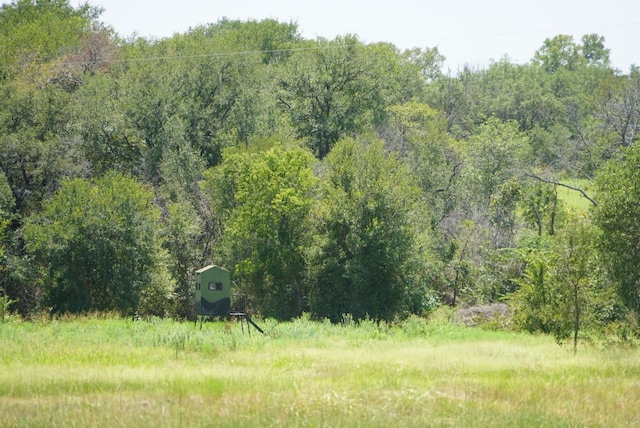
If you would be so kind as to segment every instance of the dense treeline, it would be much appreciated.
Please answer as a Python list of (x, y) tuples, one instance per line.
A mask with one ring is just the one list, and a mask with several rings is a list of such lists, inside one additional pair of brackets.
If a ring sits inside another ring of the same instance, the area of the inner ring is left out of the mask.
[(354, 34), (332, 39), (303, 40), (295, 24), (271, 20), (242, 22), (223, 20), (165, 39), (121, 38), (100, 20), (100, 10), (87, 6), (72, 8), (66, 0), (19, 0), (0, 8), (0, 229), (0, 293), (5, 304), (24, 315), (37, 311), (77, 312), (99, 310), (183, 317), (193, 316), (192, 283), (194, 270), (212, 262), (232, 269), (237, 290), (251, 294), (260, 313), (285, 320), (309, 311), (314, 317), (339, 321), (347, 313), (359, 318), (389, 319), (429, 311), (438, 305), (467, 305), (506, 301), (512, 306), (515, 327), (577, 338), (579, 331), (612, 331), (622, 336), (635, 332), (640, 308), (640, 195), (638, 134), (640, 130), (640, 69), (613, 70), (604, 38), (592, 33), (577, 41), (564, 34), (545, 40), (528, 64), (513, 64), (507, 57), (483, 69), (465, 68), (452, 75), (442, 73), (443, 56), (436, 47), (403, 51), (387, 43), (364, 44)]

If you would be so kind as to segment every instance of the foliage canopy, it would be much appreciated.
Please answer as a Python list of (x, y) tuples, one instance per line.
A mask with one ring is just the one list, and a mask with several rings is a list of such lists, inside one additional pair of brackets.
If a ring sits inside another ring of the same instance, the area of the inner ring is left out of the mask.
[[(0, 270), (0, 296), (25, 315), (46, 308), (61, 311), (111, 310), (193, 317), (193, 271), (209, 263), (223, 265), (233, 272), (236, 290), (252, 294), (257, 312), (285, 320), (308, 312), (318, 318), (388, 319), (427, 312), (438, 304), (473, 305), (509, 300), (515, 312), (516, 327), (578, 338), (587, 329), (620, 332), (623, 322), (640, 314), (638, 264), (638, 136), (640, 132), (640, 71), (634, 66), (627, 74), (612, 68), (604, 37), (590, 33), (577, 40), (561, 34), (543, 41), (528, 63), (516, 64), (505, 57), (482, 69), (465, 68), (446, 74), (442, 69), (444, 55), (432, 46), (403, 51), (388, 43), (365, 43), (355, 35), (306, 40), (293, 22), (219, 20), (164, 39), (121, 38), (99, 18), (102, 10), (64, 0), (18, 0), (0, 7)], [(596, 207), (589, 213), (558, 189), (586, 197)]]

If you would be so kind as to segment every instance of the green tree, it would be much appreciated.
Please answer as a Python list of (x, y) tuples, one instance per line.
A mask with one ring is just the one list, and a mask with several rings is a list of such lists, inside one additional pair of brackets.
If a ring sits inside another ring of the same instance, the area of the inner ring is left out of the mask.
[[(253, 154), (242, 154), (231, 162), (241, 164), (241, 174), (235, 174), (236, 168), (225, 168), (226, 160), (220, 168), (233, 175), (220, 183), (233, 193), (233, 203), (220, 244), (223, 260), (228, 264), (241, 287), (253, 297), (262, 314), (280, 319), (290, 319), (300, 315), (307, 307), (304, 277), (306, 269), (304, 256), (309, 234), (308, 226), (312, 200), (311, 192), (314, 181), (311, 169), (312, 155), (304, 149), (276, 146), (266, 151)], [(233, 183), (230, 187), (224, 183)]]
[(28, 248), (36, 257), (36, 262), (44, 268), (46, 304), (58, 312), (111, 311), (119, 311), (124, 314), (131, 314), (139, 310), (155, 313), (162, 312), (163, 307), (150, 307), (164, 297), (166, 306), (174, 286), (166, 272), (165, 256), (161, 249), (161, 238), (158, 226), (159, 212), (153, 205), (153, 192), (130, 177), (110, 173), (92, 183), (83, 179), (75, 179), (64, 183), (58, 191), (45, 203), (43, 212), (28, 218), (24, 233)]
[(574, 354), (577, 350), (580, 331), (589, 326), (593, 326), (595, 317), (594, 308), (600, 290), (596, 281), (597, 277), (594, 273), (598, 271), (593, 246), (593, 229), (584, 218), (576, 215), (571, 220), (567, 226), (560, 232), (559, 243), (556, 248), (557, 257), (557, 264), (555, 268), (556, 279), (560, 285), (560, 297), (565, 308), (562, 314), (566, 321), (563, 323), (565, 330), (561, 332), (556, 332), (556, 338), (572, 338)]
[(554, 73), (562, 68), (566, 68), (570, 70), (574, 70), (585, 63), (585, 59), (581, 54), (581, 49), (579, 45), (575, 43), (572, 36), (568, 35), (558, 35), (550, 39), (545, 39), (542, 47), (536, 51), (533, 62), (541, 66), (549, 73)]
[(381, 44), (365, 46), (354, 36), (346, 36), (330, 41), (321, 39), (313, 43), (307, 43), (306, 49), (294, 55), (288, 62), (279, 84), (278, 101), (282, 109), (289, 117), (298, 137), (304, 139), (317, 157), (323, 159), (337, 141), (344, 137), (351, 137), (368, 126), (381, 120), (388, 105), (406, 101), (410, 95), (406, 92), (417, 85), (415, 80), (409, 84), (412, 75), (419, 78), (420, 67)]
[(0, 82), (3, 77), (12, 75), (36, 64), (46, 62), (66, 54), (73, 52), (78, 48), (82, 36), (90, 26), (90, 22), (94, 21), (100, 14), (101, 10), (91, 6), (87, 3), (75, 9), (70, 4), (69, 0), (18, 0), (0, 6), (0, 46), (4, 46), (0, 54)]
[(299, 33), (297, 24), (291, 22), (285, 23), (270, 19), (266, 19), (259, 21), (250, 20), (246, 21), (232, 20), (224, 18), (216, 23), (195, 28), (191, 33), (198, 33), (204, 36), (218, 39), (223, 38), (233, 42), (238, 51), (245, 52), (261, 52), (262, 62), (266, 64), (276, 63), (288, 59), (291, 54), (290, 49), (295, 47), (302, 39)]
[(526, 268), (518, 281), (518, 289), (509, 297), (509, 301), (514, 311), (514, 322), (517, 328), (532, 332), (552, 333), (556, 331), (563, 332), (563, 326), (558, 324), (562, 321), (557, 315), (557, 311), (560, 307), (556, 284), (553, 280), (552, 269), (553, 261), (552, 240), (547, 237), (537, 237), (526, 243), (522, 256), (526, 264)]
[(235, 22), (224, 21), (155, 42), (137, 39), (128, 43), (123, 43), (118, 52), (120, 61), (110, 67), (109, 72), (87, 78), (78, 95), (78, 132), (82, 137), (86, 154), (98, 172), (113, 168), (130, 173), (155, 184), (162, 181), (160, 166), (167, 150), (179, 150), (183, 146), (196, 150), (209, 167), (220, 163), (222, 149), (240, 144), (249, 144), (253, 136), (269, 134), (276, 125), (275, 114), (274, 79), (269, 69), (275, 67), (279, 60), (262, 61), (259, 54), (238, 55), (233, 52), (257, 49), (262, 40), (267, 44), (277, 44), (275, 40), (268, 42), (270, 30), (275, 39), (279, 39), (277, 28), (272, 28), (269, 22), (243, 25)]
[(489, 204), (492, 195), (499, 190), (500, 186), (508, 182), (520, 172), (520, 165), (527, 146), (527, 137), (519, 131), (517, 124), (513, 122), (504, 122), (496, 118), (490, 118), (486, 123), (480, 126), (475, 134), (468, 139), (467, 165), (470, 183), (480, 202), (486, 206)]
[(477, 125), (487, 118), (483, 113), (476, 108), (477, 101), (482, 95), (478, 82), (479, 76), (477, 72), (466, 67), (455, 76), (450, 74), (441, 76), (426, 86), (424, 97), (425, 102), (443, 114), (447, 121), (447, 130), (455, 139), (466, 139)]
[(580, 48), (581, 55), (585, 58), (587, 65), (593, 66), (608, 67), (610, 63), (610, 49), (605, 48), (605, 37), (595, 34), (587, 34), (582, 36)]
[(177, 141), (164, 152), (160, 168), (162, 183), (156, 190), (156, 199), (161, 199), (166, 214), (163, 218), (166, 226), (167, 238), (164, 245), (169, 252), (169, 268), (172, 276), (176, 281), (177, 315), (181, 317), (194, 317), (193, 286), (193, 272), (204, 266), (214, 242), (219, 236), (217, 213), (213, 212), (205, 193), (200, 185), (207, 162), (186, 142)]
[(422, 49), (418, 48), (409, 49), (404, 51), (403, 55), (407, 60), (416, 65), (419, 69), (421, 74), (426, 81), (432, 81), (441, 76), (442, 74), (442, 68), (445, 60), (446, 60), (445, 56), (440, 53), (437, 47), (427, 48)]
[(242, 56), (229, 56), (225, 57), (213, 57), (191, 61), (174, 85), (179, 88), (178, 93), (182, 103), (183, 112), (181, 115), (186, 125), (186, 133), (185, 138), (201, 151), (210, 167), (220, 163), (222, 148), (236, 144), (238, 139), (246, 144), (253, 131), (252, 124), (244, 120), (252, 116), (259, 117), (257, 110), (263, 103), (250, 95), (262, 94), (260, 82), (252, 79), (258, 58)]
[[(14, 214), (14, 209), (15, 203), (12, 192), (5, 175), (1, 170), (0, 172), (0, 278), (4, 279), (6, 272), (4, 272), (6, 267), (5, 256), (5, 249), (7, 245), (7, 238), (6, 233), (10, 222)], [(4, 295), (6, 292), (3, 287), (0, 291), (0, 295)], [(0, 284), (4, 285), (5, 281), (0, 280)]]
[(182, 318), (193, 318), (195, 314), (195, 305), (193, 291), (193, 285), (195, 281), (193, 274), (196, 270), (204, 266), (204, 262), (208, 248), (202, 242), (204, 222), (190, 203), (183, 201), (168, 203), (167, 210), (165, 247), (169, 253), (168, 269), (175, 280), (176, 315)]
[(16, 210), (25, 216), (32, 212), (38, 210), (42, 199), (50, 195), (64, 178), (86, 174), (85, 163), (77, 141), (70, 135), (65, 132), (71, 121), (70, 106), (72, 101), (69, 94), (52, 83), (42, 86), (18, 79), (0, 86), (0, 158), (0, 167), (4, 172), (15, 196)]
[(437, 252), (440, 261), (435, 270), (440, 272), (433, 276), (437, 279), (433, 280), (433, 285), (443, 303), (452, 306), (456, 306), (461, 302), (470, 304), (485, 303), (486, 299), (480, 286), (483, 282), (482, 261), (488, 246), (486, 242), (488, 238), (486, 229), (468, 220), (464, 220), (447, 239), (442, 239)]
[(627, 147), (633, 144), (637, 139), (640, 134), (640, 67), (632, 67), (629, 75), (619, 78), (620, 84), (619, 88), (610, 88), (600, 107), (598, 112), (605, 128), (614, 134), (614, 141), (604, 148), (610, 153), (613, 152), (620, 146)]
[(594, 229), (584, 214), (571, 214), (571, 220), (554, 236), (529, 236), (524, 238), (519, 249), (527, 265), (518, 283), (518, 289), (508, 298), (514, 309), (514, 319), (516, 326), (530, 332), (541, 332), (553, 334), (558, 342), (571, 341), (576, 352), (581, 332), (587, 331), (598, 332), (608, 322), (612, 320), (611, 308), (616, 305), (599, 272), (598, 260), (594, 245)]
[(418, 184), (422, 190), (432, 218), (432, 223), (445, 226), (445, 220), (453, 214), (458, 207), (459, 199), (459, 184), (462, 173), (463, 161), (454, 141), (446, 131), (446, 120), (442, 114), (427, 105), (414, 102), (389, 107), (389, 120), (384, 137), (388, 148), (397, 152), (415, 176)]
[(522, 195), (520, 202), (523, 217), (527, 225), (535, 229), (539, 237), (545, 233), (549, 235), (554, 235), (557, 227), (563, 221), (563, 211), (564, 203), (558, 196), (557, 185), (534, 183), (527, 186), (523, 186)]
[(0, 171), (0, 221), (6, 221), (10, 219), (14, 213), (15, 206), (15, 202), (13, 194), (8, 182), (7, 178), (3, 171)]
[(595, 181), (598, 206), (593, 209), (593, 221), (600, 231), (597, 238), (597, 243), (609, 273), (616, 283), (619, 294), (625, 304), (636, 316), (640, 315), (640, 272), (638, 268), (640, 264), (640, 248), (638, 244), (640, 240), (640, 182), (636, 173), (640, 170), (640, 145), (636, 144), (622, 151), (619, 157), (609, 162), (599, 171)]
[(406, 279), (412, 277), (410, 260), (421, 252), (417, 244), (420, 229), (412, 223), (414, 212), (423, 212), (418, 209), (419, 191), (410, 181), (408, 173), (394, 157), (385, 153), (383, 142), (377, 141), (347, 139), (338, 143), (326, 159), (328, 170), (324, 192), (315, 210), (316, 222), (313, 246), (309, 249), (311, 286), (310, 306), (314, 316), (338, 322), (344, 314), (350, 314), (356, 319), (371, 318), (389, 320), (403, 312), (413, 284)]
[(278, 100), (284, 112), (289, 114), (291, 122), (296, 129), (298, 137), (307, 139), (309, 146), (318, 158), (323, 158), (328, 154), (335, 142), (346, 134), (350, 134), (358, 129), (359, 122), (363, 119), (372, 95), (371, 88), (366, 85), (363, 78), (367, 72), (363, 59), (363, 46), (355, 37), (337, 38), (334, 42), (321, 40), (317, 43), (308, 43), (310, 49), (295, 55), (288, 63), (289, 71), (281, 80)]

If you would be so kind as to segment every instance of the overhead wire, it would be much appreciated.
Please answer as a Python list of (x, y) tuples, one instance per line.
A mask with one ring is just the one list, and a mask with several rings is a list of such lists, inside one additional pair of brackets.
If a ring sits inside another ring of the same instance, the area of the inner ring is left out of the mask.
[[(170, 55), (150, 57), (134, 58), (116, 59), (109, 61), (114, 63), (125, 62), (139, 62), (213, 57), (238, 56), (281, 53), (324, 50), (339, 49), (359, 46), (356, 44), (326, 44), (316, 46), (306, 47), (286, 48), (270, 50), (258, 50), (240, 51), (220, 52), (189, 55)], [(599, 28), (611, 28), (627, 26), (640, 25), (640, 22), (627, 22), (629, 23), (607, 24), (592, 26), (583, 26), (560, 29), (546, 29), (482, 34), (450, 36), (442, 36), (412, 41), (415, 43), (438, 42), (437, 41), (500, 37), (508, 37), (520, 35), (546, 33), (554, 32), (560, 34), (567, 31), (588, 30)], [(389, 43), (397, 47), (397, 45), (407, 43), (407, 41), (394, 42), (388, 41), (376, 41), (369, 44), (385, 43)], [(65, 62), (65, 64), (73, 64), (73, 62)], [(315, 41), (312, 38), (307, 41)], [(360, 37), (356, 33), (355, 37)], [(168, 40), (169, 38), (160, 40)], [(82, 64), (86, 62), (78, 62)]]
[[(36, 65), (48, 63), (55, 65), (84, 65), (96, 62), (122, 63), (137, 62), (170, 61), (187, 59), (238, 56), (243, 56), (311, 51), (341, 49), (359, 46), (355, 43), (339, 44), (331, 44), (327, 43), (322, 45), (264, 50), (257, 50), (214, 52), (197, 54), (175, 55), (166, 55), (146, 57), (115, 58), (103, 61), (79, 60), (47, 61), (35, 62)], [(366, 46), (370, 44), (388, 43), (399, 49), (398, 44), (415, 43), (426, 44), (441, 41), (501, 37), (509, 37), (521, 35), (547, 33), (553, 32), (559, 34), (570, 31), (585, 30), (591, 30), (599, 28), (611, 28), (640, 25), (640, 22), (628, 22), (624, 23), (583, 26), (559, 29), (546, 29), (508, 32), (464, 35), (440, 36), (410, 41), (379, 41), (368, 43), (362, 42), (361, 46)], [(15, 68), (19, 70), (19, 66), (5, 66), (1, 67), (6, 69)], [(168, 37), (157, 41), (161, 42), (172, 38)], [(310, 42), (319, 41), (312, 39), (306, 39)], [(332, 40), (325, 39), (328, 43)]]

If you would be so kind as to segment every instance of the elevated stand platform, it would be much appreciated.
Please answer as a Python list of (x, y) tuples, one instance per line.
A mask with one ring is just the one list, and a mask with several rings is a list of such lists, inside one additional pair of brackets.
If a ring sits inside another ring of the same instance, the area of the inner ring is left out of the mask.
[[(251, 315), (249, 307), (249, 299), (247, 294), (235, 294), (231, 296), (231, 302), (230, 316), (237, 318), (240, 320), (242, 326), (243, 320), (247, 322), (247, 329), (250, 335), (250, 329), (249, 325), (251, 325), (262, 334), (266, 334), (263, 329), (262, 329), (251, 319)], [(244, 327), (243, 328), (244, 333)]]
[(244, 332), (243, 320), (246, 321), (247, 325), (247, 329), (250, 335), (250, 330), (249, 325), (251, 325), (262, 334), (266, 334), (262, 328), (261, 328), (251, 319), (251, 315), (249, 313), (241, 312), (231, 312), (230, 315), (232, 317), (239, 318), (243, 331)]
[(249, 300), (247, 294), (234, 294), (230, 299), (226, 299), (225, 305), (203, 305), (201, 302), (197, 307), (198, 314), (196, 320), (196, 326), (199, 320), (200, 321), (200, 329), (205, 319), (232, 317), (240, 320), (243, 333), (244, 331), (244, 326), (243, 322), (247, 322), (247, 329), (250, 335), (250, 325), (263, 334), (266, 334), (263, 329), (258, 326), (251, 318), (251, 314), (249, 308)]

